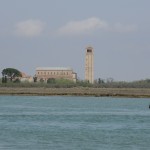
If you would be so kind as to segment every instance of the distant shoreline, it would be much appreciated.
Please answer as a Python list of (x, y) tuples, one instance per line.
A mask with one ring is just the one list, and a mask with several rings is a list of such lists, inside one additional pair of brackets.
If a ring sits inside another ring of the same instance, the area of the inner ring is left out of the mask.
[(0, 95), (17, 95), (22, 96), (20, 95), (27, 96), (60, 96), (58, 95), (63, 96), (87, 96), (104, 97), (124, 97), (141, 98), (150, 98), (150, 89), (148, 88), (96, 88), (82, 87), (64, 88), (50, 88), (34, 87), (30, 88), (24, 87), (14, 87), (0, 87)]

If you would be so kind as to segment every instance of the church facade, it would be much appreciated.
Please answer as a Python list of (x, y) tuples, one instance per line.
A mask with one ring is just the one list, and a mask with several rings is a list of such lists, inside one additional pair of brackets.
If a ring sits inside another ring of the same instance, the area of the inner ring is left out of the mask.
[(36, 69), (36, 73), (35, 77), (36, 76), (38, 81), (42, 79), (42, 80), (47, 81), (47, 80), (52, 78), (55, 79), (65, 79), (70, 80), (76, 82), (77, 78), (77, 74), (72, 70), (74, 69), (62, 67), (39, 67), (37, 68)]

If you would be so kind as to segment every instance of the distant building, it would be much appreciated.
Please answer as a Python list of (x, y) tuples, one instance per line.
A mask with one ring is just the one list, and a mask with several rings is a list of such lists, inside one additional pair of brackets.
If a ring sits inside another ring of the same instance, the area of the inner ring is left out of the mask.
[(40, 67), (36, 68), (36, 73), (35, 77), (36, 76), (38, 81), (42, 79), (42, 80), (46, 81), (50, 78), (58, 79), (62, 79), (61, 78), (70, 80), (76, 82), (77, 78), (77, 75), (74, 71), (73, 73), (73, 69), (69, 68), (59, 67)]
[(26, 73), (21, 72), (22, 77), (19, 77), (19, 80), (22, 82), (33, 82), (33, 77), (25, 74)]
[(87, 47), (86, 49), (85, 64), (85, 80), (88, 81), (90, 82), (88, 83), (94, 83), (94, 49), (91, 47)]

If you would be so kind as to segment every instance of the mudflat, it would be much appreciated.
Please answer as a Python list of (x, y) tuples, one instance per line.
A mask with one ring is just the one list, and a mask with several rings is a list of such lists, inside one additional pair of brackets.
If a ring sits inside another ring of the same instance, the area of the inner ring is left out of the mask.
[(146, 88), (96, 88), (82, 87), (64, 88), (52, 88), (34, 87), (29, 88), (25, 87), (0, 87), (0, 95), (35, 95), (39, 96), (56, 95), (65, 95), (82, 96), (106, 96), (123, 97), (146, 97), (150, 98), (150, 89)]

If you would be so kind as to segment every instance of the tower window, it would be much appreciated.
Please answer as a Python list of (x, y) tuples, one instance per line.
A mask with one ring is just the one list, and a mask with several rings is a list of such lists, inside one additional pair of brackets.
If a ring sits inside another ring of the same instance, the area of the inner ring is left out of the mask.
[(87, 49), (87, 52), (92, 52), (92, 50), (91, 49)]

